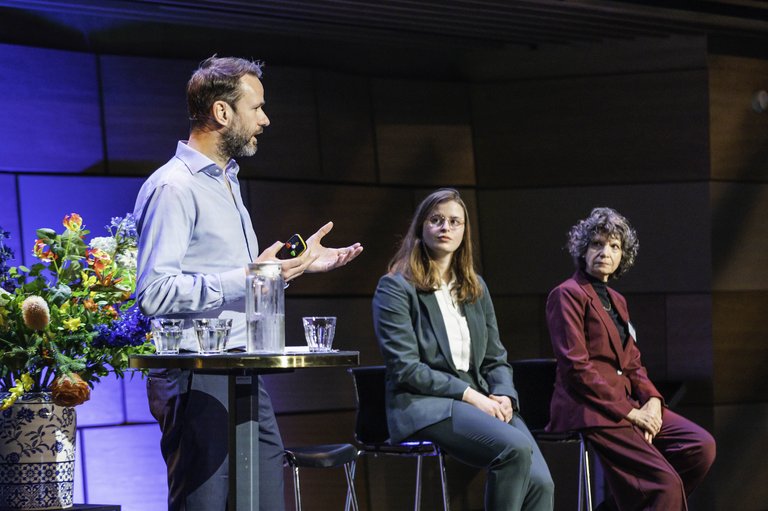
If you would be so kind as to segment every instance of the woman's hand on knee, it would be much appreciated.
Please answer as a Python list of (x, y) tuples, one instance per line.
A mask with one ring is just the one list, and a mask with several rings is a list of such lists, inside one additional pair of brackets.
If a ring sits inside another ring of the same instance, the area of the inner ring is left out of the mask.
[(504, 421), (504, 414), (502, 410), (502, 404), (476, 391), (470, 387), (464, 393), (462, 400), (475, 407), (487, 414), (497, 418), (500, 420)]
[(502, 396), (490, 394), (489, 398), (499, 403), (501, 407), (505, 422), (509, 422), (513, 416), (513, 408), (511, 398), (504, 395), (500, 395)]
[(662, 423), (661, 418), (654, 413), (644, 409), (632, 409), (626, 417), (629, 421), (639, 427), (645, 432), (649, 433), (652, 439), (660, 431)]

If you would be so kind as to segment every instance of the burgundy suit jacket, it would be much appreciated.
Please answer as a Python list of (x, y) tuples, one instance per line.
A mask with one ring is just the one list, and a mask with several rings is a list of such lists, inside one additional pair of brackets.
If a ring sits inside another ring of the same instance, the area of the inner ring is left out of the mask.
[[(630, 411), (653, 397), (664, 399), (649, 379), (641, 360), (640, 352), (632, 335), (624, 348), (618, 331), (609, 313), (604, 310), (597, 294), (584, 274), (578, 272), (555, 288), (548, 297), (546, 309), (548, 327), (557, 363), (556, 382), (550, 406), (550, 421), (547, 427), (548, 431), (562, 431), (596, 427), (617, 427), (631, 425), (625, 417)], [(626, 301), (622, 295), (608, 288), (608, 292), (619, 316), (625, 323), (630, 324)]]

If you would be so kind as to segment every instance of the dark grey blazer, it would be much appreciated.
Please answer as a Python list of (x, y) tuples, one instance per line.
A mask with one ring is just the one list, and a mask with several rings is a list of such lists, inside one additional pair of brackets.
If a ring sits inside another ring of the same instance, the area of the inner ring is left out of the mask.
[[(392, 441), (402, 441), (425, 427), (450, 417), (453, 400), (460, 400), (468, 384), (460, 378), (452, 359), (444, 321), (434, 292), (420, 292), (400, 274), (381, 277), (373, 301), (374, 327), (387, 368), (386, 402), (388, 425)], [(465, 305), (464, 309), (471, 337), (471, 353), (474, 366), (471, 370), (483, 393), (509, 396), (517, 409), (517, 393), (513, 385), (512, 368), (507, 362), (507, 353), (500, 341), (495, 313), (486, 284), (481, 280), (483, 295), (476, 303)]]

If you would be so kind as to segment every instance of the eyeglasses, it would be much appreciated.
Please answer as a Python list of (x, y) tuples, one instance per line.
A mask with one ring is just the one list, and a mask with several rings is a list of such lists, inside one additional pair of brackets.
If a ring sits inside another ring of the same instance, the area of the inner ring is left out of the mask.
[(464, 221), (457, 217), (452, 217), (448, 218), (442, 215), (435, 214), (437, 215), (433, 215), (427, 219), (427, 223), (434, 228), (439, 228), (443, 226), (447, 222), (448, 228), (452, 230), (460, 228), (464, 226)]

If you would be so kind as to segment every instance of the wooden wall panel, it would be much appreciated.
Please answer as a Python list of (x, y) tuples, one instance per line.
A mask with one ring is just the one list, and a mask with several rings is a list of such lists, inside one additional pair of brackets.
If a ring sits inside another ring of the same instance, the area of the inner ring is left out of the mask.
[(373, 98), (379, 168), (382, 183), (426, 185), (470, 185), (475, 183), (472, 132), (472, 123), (469, 106), (467, 85), (457, 83), (420, 82), (392, 80), (375, 80), (373, 84)]
[(319, 179), (320, 175), (320, 151), (319, 147), (317, 107), (312, 72), (306, 69), (269, 67), (264, 70), (263, 84), (265, 89), (265, 110), (271, 123), (259, 137), (259, 150), (254, 157), (238, 159), (242, 177), (270, 177), (286, 179)]
[(757, 114), (752, 108), (752, 99), (755, 92), (768, 89), (768, 61), (725, 56), (713, 55), (709, 59), (710, 121), (711, 175), (713, 179), (767, 182), (768, 175), (768, 113)]
[(478, 183), (484, 187), (623, 183), (636, 182), (668, 182), (706, 179), (709, 174), (707, 135), (707, 74), (704, 68), (698, 70), (637, 74), (593, 76), (475, 85), (472, 94)]
[(713, 290), (768, 290), (768, 212), (768, 185), (753, 183), (712, 183), (712, 238)]
[(317, 412), (322, 411), (345, 409), (354, 409), (354, 392), (351, 377), (344, 368), (317, 368), (288, 373), (269, 374), (264, 376), (265, 384), (277, 413)]
[(326, 72), (316, 72), (315, 77), (315, 86), (317, 102), (320, 146), (323, 179), (336, 181), (373, 183), (378, 179), (375, 165), (374, 132), (369, 78)]
[(671, 379), (688, 380), (711, 381), (713, 373), (712, 304), (712, 294), (704, 294), (680, 295), (669, 295), (666, 299), (666, 320), (665, 331), (667, 338), (666, 348), (667, 368), (666, 378)]
[(500, 81), (513, 79), (552, 78), (559, 79), (566, 76), (599, 75), (625, 73), (676, 71), (681, 69), (702, 68), (706, 66), (707, 48), (707, 38), (703, 35), (674, 35), (674, 36), (646, 38), (636, 37), (626, 40), (612, 40), (610, 44), (542, 45), (534, 48), (520, 45), (507, 45), (495, 52), (483, 51), (462, 62), (463, 68), (467, 70), (467, 76), (474, 77), (482, 76), (485, 82)]
[(552, 356), (552, 350), (546, 326), (544, 302), (544, 295), (518, 295), (510, 296), (494, 294), (492, 283), (489, 283), (498, 325), (501, 340), (507, 350), (509, 360), (533, 358), (548, 358)]
[[(22, 263), (23, 246), (28, 246), (23, 242), (19, 215), (18, 212), (16, 178), (13, 174), (0, 174), (0, 228), (9, 233), (11, 237), (0, 240), (8, 248), (13, 252), (14, 258), (5, 262), (10, 266), (16, 266)], [(34, 238), (28, 240), (29, 251), (34, 243)]]
[(707, 290), (710, 284), (710, 227), (706, 215), (709, 192), (706, 184), (660, 184), (648, 185), (529, 189), (478, 192), (480, 220), (486, 226), (481, 233), (485, 277), (493, 284), (496, 294), (546, 293), (574, 272), (570, 256), (564, 248), (567, 231), (580, 219), (586, 217), (594, 206), (611, 206), (626, 216), (637, 230), (641, 249), (635, 267), (614, 285), (621, 292), (693, 292)]
[(175, 153), (177, 140), (188, 140), (189, 124), (185, 93), (187, 82), (199, 63), (192, 60), (175, 60), (119, 56), (99, 56), (102, 83), (107, 154), (110, 173), (147, 175), (170, 159)]
[(704, 484), (715, 489), (714, 494), (717, 509), (724, 511), (735, 509), (747, 511), (760, 511), (768, 509), (768, 487), (765, 483), (768, 479), (768, 465), (765, 461), (765, 454), (768, 450), (768, 404), (764, 403), (725, 405), (715, 406), (715, 436), (718, 442), (718, 452), (713, 474), (708, 477)]
[(251, 216), (262, 250), (275, 240), (284, 240), (294, 232), (309, 236), (328, 220), (334, 220), (334, 229), (324, 240), (325, 245), (335, 247), (346, 246), (359, 241), (365, 248), (363, 253), (354, 261), (344, 268), (325, 274), (303, 276), (292, 285), (289, 291), (293, 294), (336, 295), (372, 295), (380, 276), (386, 272), (387, 263), (394, 253), (396, 244), (409, 220), (413, 209), (412, 195), (408, 190), (354, 186), (341, 186), (255, 182), (249, 186)]
[(758, 291), (728, 292), (717, 291), (713, 293), (712, 319), (713, 327), (715, 403), (720, 404), (751, 403), (764, 402), (768, 393), (768, 380), (765, 376), (765, 365), (768, 358), (768, 344), (765, 337), (765, 314), (768, 303), (768, 290)]
[(70, 173), (103, 171), (103, 156), (96, 57), (90, 54), (0, 44), (0, 109), (3, 113), (4, 122), (0, 123), (0, 170), (24, 172), (55, 172)]

